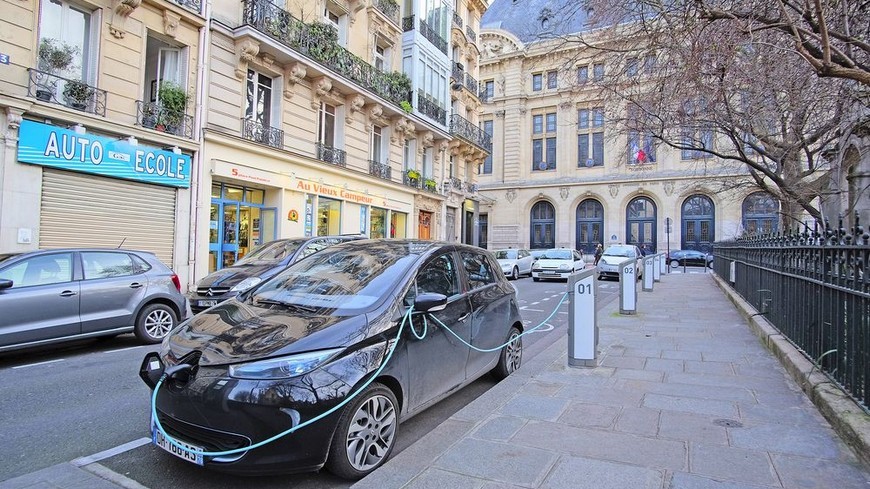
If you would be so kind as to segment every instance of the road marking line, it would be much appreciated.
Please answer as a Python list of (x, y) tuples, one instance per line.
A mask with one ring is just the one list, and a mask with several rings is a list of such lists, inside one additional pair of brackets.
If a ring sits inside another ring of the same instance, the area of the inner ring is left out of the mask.
[(523, 310), (533, 312), (546, 312), (543, 310), (535, 309), (521, 308)]
[(30, 367), (43, 365), (60, 362), (64, 361), (66, 359), (54, 359), (56, 360), (52, 360), (41, 362), (24, 365), (21, 365), (12, 367), (12, 369), (17, 369)]
[(73, 466), (80, 467), (103, 460), (150, 443), (151, 439), (147, 437), (142, 437), (142, 438), (132, 441), (110, 449), (88, 456), (78, 458), (70, 462)]
[(568, 315), (569, 313), (570, 312), (564, 311), (559, 311), (558, 314)]
[(545, 297), (544, 299), (543, 297), (541, 301), (549, 301), (550, 299), (549, 297)]
[(146, 347), (148, 345), (140, 345), (138, 346), (129, 347), (118, 349), (105, 351), (104, 353), (111, 353), (124, 351)]
[(540, 301), (536, 301), (538, 302), (532, 302), (531, 305), (536, 305), (540, 304)]

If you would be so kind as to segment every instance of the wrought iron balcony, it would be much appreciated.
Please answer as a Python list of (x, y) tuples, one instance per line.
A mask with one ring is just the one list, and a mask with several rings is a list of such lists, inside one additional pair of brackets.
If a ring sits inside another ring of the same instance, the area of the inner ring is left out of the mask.
[(416, 16), (413, 15), (406, 17), (405, 16), (402, 20), (402, 26), (403, 32), (408, 32), (414, 30), (415, 21), (415, 17)]
[(41, 101), (62, 105), (73, 109), (98, 115), (105, 116), (106, 106), (106, 91), (86, 84), (82, 81), (65, 78), (29, 67), (29, 75), (28, 96)]
[(441, 125), (446, 125), (446, 110), (438, 106), (436, 102), (426, 94), (421, 91), (418, 91), (417, 106), (418, 111)]
[(479, 94), (479, 82), (472, 76), (468, 73), (465, 73), (465, 80), (464, 80), (466, 88), (474, 94), (477, 95)]
[(369, 173), (374, 176), (387, 180), (391, 180), (391, 168), (389, 164), (381, 163), (373, 160), (369, 160)]
[(481, 102), (486, 103), (490, 101), (492, 97), (490, 93), (487, 89), (485, 84), (480, 84), (480, 88), (478, 92), (478, 98), (479, 98)]
[(400, 14), (399, 7), (398, 3), (394, 0), (376, 0), (374, 3), (377, 10), (384, 14), (387, 18), (394, 22), (396, 25), (400, 25)]
[(453, 12), (453, 25), (457, 26), (460, 29), (464, 28), (463, 27), (463, 21), (461, 17), (457, 12)]
[(470, 25), (466, 26), (466, 34), (469, 39), (473, 42), (477, 43), (477, 35)]
[(284, 131), (279, 129), (264, 125), (257, 121), (250, 119), (242, 118), (242, 137), (249, 140), (265, 145), (280, 149), (283, 148), (284, 136)]
[(419, 21), (419, 27), (420, 33), (434, 45), (434, 46), (445, 54), (447, 54), (447, 41), (441, 37), (437, 31), (421, 18)]
[(492, 145), (491, 136), (478, 127), (473, 124), (459, 114), (452, 114), (450, 124), (450, 133), (465, 140), (490, 154), (492, 150)]
[(197, 13), (202, 13), (202, 5), (201, 0), (171, 0), (175, 3), (189, 10), (193, 11)]
[(449, 177), (449, 181), (451, 188), (460, 192), (464, 190), (464, 186), (462, 181), (458, 178), (454, 177)]
[(320, 160), (341, 167), (346, 167), (346, 151), (326, 145), (318, 142), (316, 143), (317, 157)]
[(143, 127), (191, 139), (193, 139), (193, 117), (188, 115), (183, 112), (169, 110), (163, 107), (159, 103), (151, 102), (137, 101), (137, 124)]
[(422, 187), (422, 180), (418, 172), (416, 177), (409, 176), (409, 171), (405, 171), (402, 175), (402, 180), (404, 185), (414, 188), (418, 189)]
[(315, 61), (399, 106), (404, 101), (411, 102), (411, 85), (406, 76), (402, 81), (393, 73), (385, 73), (337, 44), (335, 31), (322, 24), (307, 24), (297, 19), (288, 12), (267, 0), (245, 0), (244, 22), (249, 25), (295, 51)]
[(464, 71), (460, 64), (454, 62), (452, 69), (451, 75), (451, 79), (461, 83), (464, 81)]
[(437, 182), (433, 179), (428, 177), (423, 178), (422, 190), (427, 191), (433, 193), (439, 194), (438, 186)]

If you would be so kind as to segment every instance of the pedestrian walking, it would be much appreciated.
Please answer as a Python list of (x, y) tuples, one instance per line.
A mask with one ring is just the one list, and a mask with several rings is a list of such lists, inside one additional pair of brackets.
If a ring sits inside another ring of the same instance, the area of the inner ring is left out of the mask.
[(603, 254), (603, 246), (600, 242), (596, 247), (594, 254), (594, 265), (597, 266), (600, 259)]

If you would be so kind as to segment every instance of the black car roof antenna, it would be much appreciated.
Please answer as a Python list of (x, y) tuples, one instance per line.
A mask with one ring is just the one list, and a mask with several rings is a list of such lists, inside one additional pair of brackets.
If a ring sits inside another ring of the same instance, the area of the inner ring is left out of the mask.
[(117, 248), (120, 249), (123, 245), (127, 238), (125, 237), (124, 237), (121, 242), (118, 246)]

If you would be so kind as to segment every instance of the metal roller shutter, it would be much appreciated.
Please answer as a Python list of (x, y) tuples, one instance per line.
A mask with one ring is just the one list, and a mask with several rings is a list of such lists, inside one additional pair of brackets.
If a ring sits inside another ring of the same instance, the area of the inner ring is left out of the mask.
[(39, 244), (41, 248), (86, 247), (117, 247), (123, 242), (124, 248), (154, 252), (161, 261), (172, 267), (175, 224), (176, 189), (172, 188), (78, 173), (44, 169), (43, 174)]

